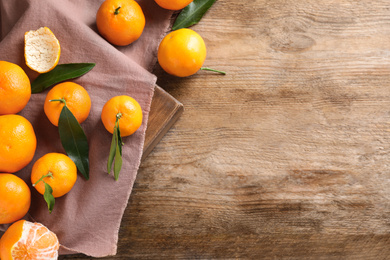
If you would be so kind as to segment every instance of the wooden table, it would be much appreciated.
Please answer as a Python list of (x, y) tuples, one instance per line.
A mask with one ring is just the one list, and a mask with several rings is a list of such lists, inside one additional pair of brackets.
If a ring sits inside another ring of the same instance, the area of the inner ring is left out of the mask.
[[(168, 76), (157, 66), (155, 70), (159, 85), (184, 104), (185, 111), (183, 115), (142, 164), (120, 229), (118, 254), (104, 259), (222, 259), (235, 258), (258, 259), (390, 259), (390, 2), (386, 0), (293, 0), (251, 1), (219, 0), (194, 29), (204, 37), (209, 53), (205, 65), (229, 72), (226, 76), (203, 71), (185, 79)], [(64, 259), (83, 259), (88, 257), (76, 255)]]

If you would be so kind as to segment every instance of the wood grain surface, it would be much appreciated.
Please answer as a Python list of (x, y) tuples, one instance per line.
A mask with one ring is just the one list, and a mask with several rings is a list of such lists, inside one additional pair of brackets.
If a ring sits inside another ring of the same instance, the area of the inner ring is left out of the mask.
[[(205, 40), (208, 50), (206, 66), (227, 71), (227, 76), (202, 71), (185, 79), (168, 76), (157, 66), (158, 84), (183, 103), (187, 110), (142, 164), (120, 229), (118, 254), (104, 259), (373, 259), (390, 259), (390, 34), (390, 0), (263, 0), (247, 1), (221, 0), (216, 2), (199, 24), (193, 27)], [(68, 259), (83, 259), (88, 258), (79, 255), (64, 257)]]

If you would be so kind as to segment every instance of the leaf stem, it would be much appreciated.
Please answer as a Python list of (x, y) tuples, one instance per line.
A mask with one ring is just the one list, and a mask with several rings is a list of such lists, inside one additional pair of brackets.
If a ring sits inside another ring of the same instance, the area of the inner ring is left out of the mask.
[(49, 177), (53, 178), (53, 176), (52, 172), (49, 171), (48, 174), (42, 176), (38, 181), (33, 184), (32, 185), (32, 186), (36, 186), (41, 180), (42, 182), (44, 178)]
[(119, 14), (119, 10), (121, 7), (120, 5), (119, 7), (115, 9), (114, 14), (114, 15), (118, 15)]
[(53, 102), (56, 101), (64, 103), (65, 107), (66, 106), (66, 102), (65, 98), (60, 98), (62, 99), (53, 99), (49, 100), (49, 102)]
[(226, 75), (226, 72), (218, 70), (213, 69), (211, 68), (205, 67), (201, 67), (200, 70), (203, 70), (216, 72), (221, 74)]

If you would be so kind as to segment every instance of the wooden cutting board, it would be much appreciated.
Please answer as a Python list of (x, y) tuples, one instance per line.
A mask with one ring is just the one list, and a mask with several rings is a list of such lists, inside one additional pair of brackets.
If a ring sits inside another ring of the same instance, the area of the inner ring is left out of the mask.
[(144, 160), (147, 156), (153, 149), (172, 126), (177, 120), (183, 112), (183, 105), (160, 87), (156, 85), (149, 115), (149, 119), (147, 125), (147, 129), (145, 135), (145, 140), (143, 153), (142, 160)]

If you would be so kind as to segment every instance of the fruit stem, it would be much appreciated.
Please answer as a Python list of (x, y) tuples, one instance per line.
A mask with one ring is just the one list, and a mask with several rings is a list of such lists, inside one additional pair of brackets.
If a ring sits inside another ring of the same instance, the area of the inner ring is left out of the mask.
[(118, 112), (116, 116), (116, 121), (117, 121), (122, 117), (122, 113), (120, 112)]
[(65, 107), (66, 105), (66, 100), (63, 98), (59, 99), (55, 99), (49, 100), (49, 102), (58, 101), (64, 103)]
[(49, 170), (48, 174), (42, 176), (38, 181), (33, 184), (32, 185), (32, 186), (36, 186), (41, 180), (42, 182), (44, 178), (49, 177), (53, 178), (53, 175)]
[(213, 69), (211, 68), (205, 67), (201, 67), (200, 70), (203, 70), (216, 72), (221, 74), (226, 75), (226, 72), (218, 70)]
[(119, 10), (121, 7), (120, 5), (119, 7), (115, 9), (114, 14), (114, 15), (118, 15), (119, 14)]

